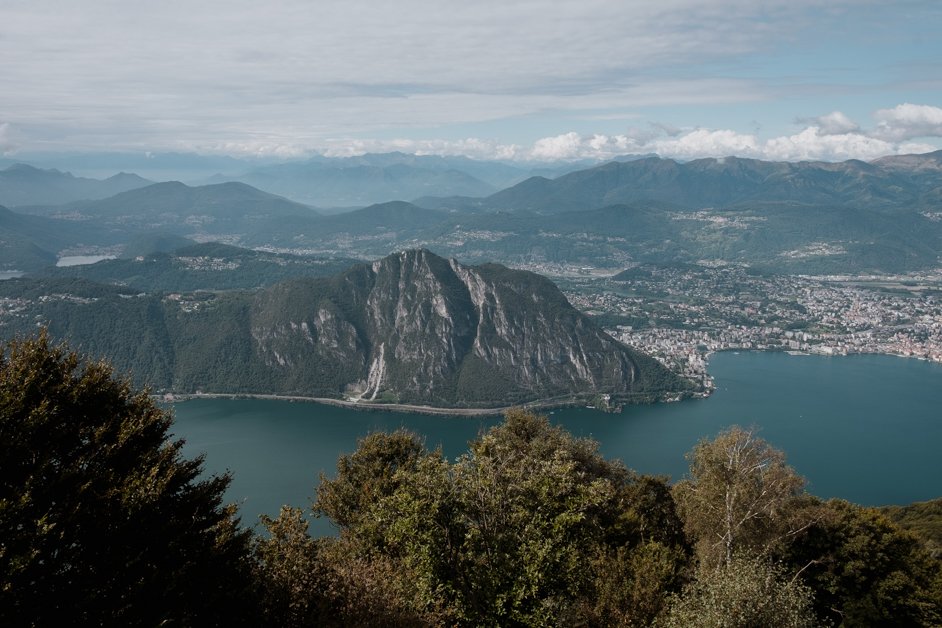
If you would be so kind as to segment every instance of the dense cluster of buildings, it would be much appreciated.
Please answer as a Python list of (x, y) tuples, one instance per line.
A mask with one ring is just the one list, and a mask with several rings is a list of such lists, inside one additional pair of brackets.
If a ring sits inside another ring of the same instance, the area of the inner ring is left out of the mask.
[(942, 272), (892, 277), (848, 277), (752, 276), (742, 267), (643, 268), (623, 279), (568, 281), (565, 294), (576, 307), (600, 318), (612, 334), (623, 342), (650, 353), (669, 366), (710, 386), (711, 381), (706, 371), (706, 358), (711, 352), (725, 350), (779, 350), (828, 355), (876, 353), (913, 357), (942, 362)]

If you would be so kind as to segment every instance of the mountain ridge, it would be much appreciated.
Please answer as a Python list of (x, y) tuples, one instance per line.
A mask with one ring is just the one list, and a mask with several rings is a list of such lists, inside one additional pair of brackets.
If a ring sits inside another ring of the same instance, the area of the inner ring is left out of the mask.
[[(605, 205), (645, 201), (669, 202), (691, 208), (708, 207), (731, 207), (745, 203), (778, 201), (876, 206), (896, 206), (908, 203), (918, 203), (922, 194), (942, 182), (942, 177), (930, 180), (908, 178), (900, 175), (900, 169), (887, 166), (900, 162), (889, 161), (868, 163), (857, 160), (838, 162), (773, 162), (735, 157), (701, 159), (687, 162), (651, 157), (627, 162), (614, 161), (550, 179), (534, 177), (486, 198), (485, 205), (493, 210), (526, 210), (546, 213), (593, 208)], [(924, 155), (920, 161), (913, 157), (913, 163), (925, 163)], [(924, 168), (924, 172), (935, 173), (936, 169)]]
[(0, 171), (0, 205), (11, 207), (34, 205), (55, 205), (84, 200), (94, 200), (106, 198), (122, 192), (146, 186), (153, 183), (137, 175), (122, 172), (102, 180), (75, 176), (70, 173), (54, 169), (43, 169), (22, 163), (15, 163)]
[(272, 394), (346, 399), (365, 404), (392, 402), (443, 407), (499, 407), (547, 399), (563, 403), (607, 397), (613, 405), (690, 394), (695, 388), (647, 356), (615, 341), (572, 307), (552, 282), (538, 275), (493, 264), (467, 266), (420, 249), (394, 254), (368, 264), (357, 264), (334, 276), (296, 278), (259, 290), (148, 296), (127, 288), (98, 286), (80, 280), (44, 279), (41, 288), (21, 279), (0, 285), (0, 292), (12, 295), (19, 289), (74, 296), (42, 301), (21, 321), (45, 320), (54, 336), (69, 340), (84, 351), (104, 356), (152, 388), (178, 393)]

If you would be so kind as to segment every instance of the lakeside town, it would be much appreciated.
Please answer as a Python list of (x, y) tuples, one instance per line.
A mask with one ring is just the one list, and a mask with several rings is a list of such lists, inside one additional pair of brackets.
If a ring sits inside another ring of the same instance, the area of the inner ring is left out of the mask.
[(709, 354), (726, 350), (771, 350), (823, 355), (874, 353), (916, 358), (942, 363), (942, 269), (894, 276), (760, 276), (739, 265), (716, 265), (650, 266), (644, 265), (610, 277), (555, 278), (576, 308), (594, 317), (615, 338), (652, 355), (663, 363), (711, 390), (714, 384), (706, 369)]

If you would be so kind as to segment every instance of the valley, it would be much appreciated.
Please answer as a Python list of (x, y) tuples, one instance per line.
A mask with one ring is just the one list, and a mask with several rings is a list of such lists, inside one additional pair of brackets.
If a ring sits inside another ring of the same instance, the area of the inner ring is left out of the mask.
[[(548, 322), (572, 305), (618, 341), (646, 355), (693, 386), (656, 385), (662, 392), (636, 400), (709, 394), (714, 385), (706, 364), (711, 353), (727, 350), (766, 350), (827, 355), (878, 353), (942, 361), (942, 230), (934, 200), (942, 186), (942, 151), (862, 162), (769, 162), (738, 158), (677, 161), (647, 156), (552, 170), (392, 153), (259, 169), (245, 178), (216, 179), (197, 185), (152, 182), (128, 174), (100, 181), (22, 165), (3, 170), (9, 199), (36, 198), (38, 202), (0, 211), (0, 255), (11, 278), (27, 270), (24, 278), (0, 284), (0, 325), (7, 336), (44, 325), (90, 352), (102, 354), (162, 394), (293, 394), (349, 402), (492, 408), (525, 402), (591, 403), (616, 408), (629, 399), (576, 359), (572, 347), (546, 349), (554, 335)], [(548, 299), (537, 295), (551, 283), (526, 296), (545, 336), (532, 342), (525, 326), (497, 333), (498, 345), (488, 345), (489, 302), (461, 272), (441, 284), (445, 265), (498, 269), (492, 262), (551, 278), (563, 292)], [(382, 288), (380, 297), (355, 296), (330, 277), (346, 276), (353, 285), (366, 285), (354, 269), (357, 262), (394, 259), (402, 251), (425, 251), (437, 261), (421, 273), (433, 283), (415, 302), (393, 306), (405, 285), (417, 290), (417, 275), (403, 275), (396, 290)], [(373, 310), (430, 311), (449, 325), (446, 358), (430, 358), (423, 346), (435, 327), (409, 333), (400, 314), (377, 336), (359, 310), (371, 301)], [(332, 206), (421, 189), (431, 193), (414, 199), (323, 211), (276, 194), (310, 201), (310, 189), (333, 195)], [(106, 255), (117, 257), (94, 264), (53, 267), (56, 256)], [(576, 363), (579, 373), (538, 383), (544, 370), (566, 362)], [(308, 357), (296, 353), (297, 341), (316, 348), (321, 338), (334, 338)], [(42, 187), (54, 186), (65, 204), (53, 205)], [(479, 196), (471, 197), (452, 187), (473, 181)], [(486, 353), (502, 364), (495, 370), (475, 363)], [(472, 326), (479, 325), (473, 351), (468, 352)], [(325, 332), (336, 315), (342, 327)]]
[[(906, 273), (938, 267), (942, 236), (937, 197), (942, 187), (942, 150), (931, 153), (863, 162), (770, 162), (738, 158), (697, 160), (685, 163), (654, 157), (609, 162), (573, 171), (557, 171), (555, 179), (535, 175), (487, 196), (413, 196), (326, 212), (239, 181), (198, 185), (134, 181), (139, 186), (106, 198), (54, 204), (24, 204), (0, 211), (0, 264), (6, 270), (39, 270), (61, 253), (112, 254), (140, 238), (171, 235), (199, 242), (213, 241), (277, 253), (373, 259), (406, 249), (425, 248), (470, 263), (497, 262), (516, 267), (571, 266), (619, 270), (641, 263), (743, 264), (766, 274)], [(18, 184), (19, 195), (31, 192), (42, 199), (43, 186), (28, 187), (23, 168), (11, 167), (3, 171)], [(359, 180), (349, 172), (349, 186), (367, 186), (372, 178), (364, 173)], [(389, 155), (392, 165), (407, 165), (407, 155)], [(431, 194), (449, 190), (431, 185), (424, 189)], [(298, 179), (314, 189), (320, 179)]]

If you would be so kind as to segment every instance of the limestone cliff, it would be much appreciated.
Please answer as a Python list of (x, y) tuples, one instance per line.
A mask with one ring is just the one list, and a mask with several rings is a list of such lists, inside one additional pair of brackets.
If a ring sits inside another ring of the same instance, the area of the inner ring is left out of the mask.
[(466, 266), (422, 250), (411, 250), (383, 258), (369, 265), (358, 265), (333, 279), (291, 281), (257, 294), (249, 316), (254, 352), (285, 393), (329, 394), (365, 401), (385, 400), (436, 405), (497, 405), (565, 396), (607, 394), (623, 399), (655, 397), (687, 389), (689, 384), (665, 371), (657, 362), (615, 341), (573, 308), (552, 282), (534, 273), (510, 270), (498, 265)]

